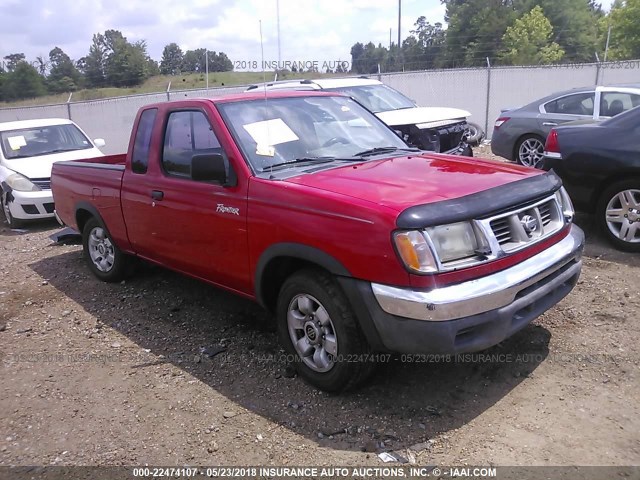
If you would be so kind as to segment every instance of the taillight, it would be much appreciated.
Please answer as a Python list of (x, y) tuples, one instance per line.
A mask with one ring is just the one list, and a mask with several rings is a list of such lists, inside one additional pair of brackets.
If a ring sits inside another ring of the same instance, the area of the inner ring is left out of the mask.
[(545, 147), (545, 153), (551, 153), (560, 154), (560, 151), (558, 139), (558, 134), (556, 130), (552, 129), (548, 135), (546, 140)]
[(501, 117), (497, 119), (494, 124), (494, 129), (498, 129), (511, 118), (509, 117)]

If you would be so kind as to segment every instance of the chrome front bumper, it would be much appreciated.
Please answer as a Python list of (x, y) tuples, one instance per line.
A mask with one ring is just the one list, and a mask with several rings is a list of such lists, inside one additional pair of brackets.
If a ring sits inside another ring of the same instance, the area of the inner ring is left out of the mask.
[(446, 321), (468, 317), (504, 307), (514, 302), (527, 289), (562, 270), (567, 264), (580, 262), (584, 243), (584, 234), (579, 227), (572, 225), (568, 236), (544, 251), (512, 267), (481, 278), (427, 291), (376, 284), (371, 285), (375, 298), (384, 312), (403, 318), (430, 321)]

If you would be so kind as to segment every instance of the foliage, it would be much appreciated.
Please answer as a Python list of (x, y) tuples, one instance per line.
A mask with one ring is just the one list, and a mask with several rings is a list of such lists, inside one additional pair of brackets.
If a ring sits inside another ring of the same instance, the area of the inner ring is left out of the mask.
[(170, 43), (164, 47), (162, 58), (160, 65), (160, 71), (162, 74), (175, 75), (179, 73), (182, 65), (184, 55), (180, 47), (175, 43)]
[(640, 59), (640, 0), (625, 0), (615, 2), (609, 16), (603, 22), (607, 22), (607, 27), (611, 25), (610, 49), (608, 53), (608, 59), (614, 60), (629, 59)]
[(4, 57), (6, 61), (6, 68), (8, 72), (13, 72), (19, 63), (25, 60), (25, 57), (24, 53), (13, 53), (15, 54), (10, 54)]
[(31, 98), (37, 97), (46, 94), (43, 77), (39, 74), (37, 69), (23, 60), (18, 62), (12, 66), (12, 71), (2, 75), (5, 77), (2, 83), (2, 96), (3, 100), (7, 100)]
[(550, 41), (553, 33), (553, 29), (540, 6), (536, 6), (527, 14), (516, 20), (512, 26), (508, 27), (502, 39), (505, 48), (499, 57), (508, 64), (516, 65), (539, 64), (549, 64), (558, 62), (566, 52), (555, 42)]
[(207, 59), (208, 56), (209, 68), (209, 72), (216, 72), (229, 71), (233, 70), (233, 64), (224, 52), (217, 53), (214, 51), (208, 51), (204, 48), (200, 48), (195, 50), (189, 50), (184, 54), (181, 69), (184, 72), (205, 72)]
[(73, 61), (70, 58), (61, 48), (56, 47), (49, 52), (49, 62), (50, 70), (48, 78), (48, 85), (49, 91), (53, 93), (68, 92), (76, 91), (81, 81), (81, 75)]

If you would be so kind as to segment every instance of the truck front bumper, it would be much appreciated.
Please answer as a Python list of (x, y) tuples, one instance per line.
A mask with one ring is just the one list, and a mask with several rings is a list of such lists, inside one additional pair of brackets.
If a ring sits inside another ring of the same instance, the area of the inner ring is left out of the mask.
[(524, 327), (567, 295), (576, 284), (581, 271), (584, 234), (579, 227), (572, 225), (569, 235), (548, 249), (512, 267), (485, 277), (449, 286), (427, 290), (408, 289), (344, 279), (342, 283), (361, 322), (362, 327), (370, 342), (376, 349), (404, 353), (428, 353), (455, 354), (482, 350), (497, 344)]

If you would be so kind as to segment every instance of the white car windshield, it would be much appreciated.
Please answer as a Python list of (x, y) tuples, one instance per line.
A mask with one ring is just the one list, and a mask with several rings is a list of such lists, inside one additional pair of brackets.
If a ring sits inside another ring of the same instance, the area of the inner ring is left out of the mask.
[(333, 88), (329, 88), (324, 90), (338, 91), (354, 98), (374, 113), (417, 107), (414, 102), (399, 92), (383, 84), (375, 84), (373, 85), (365, 85)]
[(0, 143), (4, 156), (7, 160), (33, 157), (75, 150), (88, 149), (94, 147), (81, 131), (73, 124), (62, 124), (0, 132)]
[(373, 115), (351, 99), (340, 96), (307, 96), (240, 101), (218, 104), (219, 109), (246, 157), (256, 172), (264, 172), (274, 168), (293, 168), (304, 164), (335, 161), (361, 161), (370, 155), (409, 148), (396, 134)]

